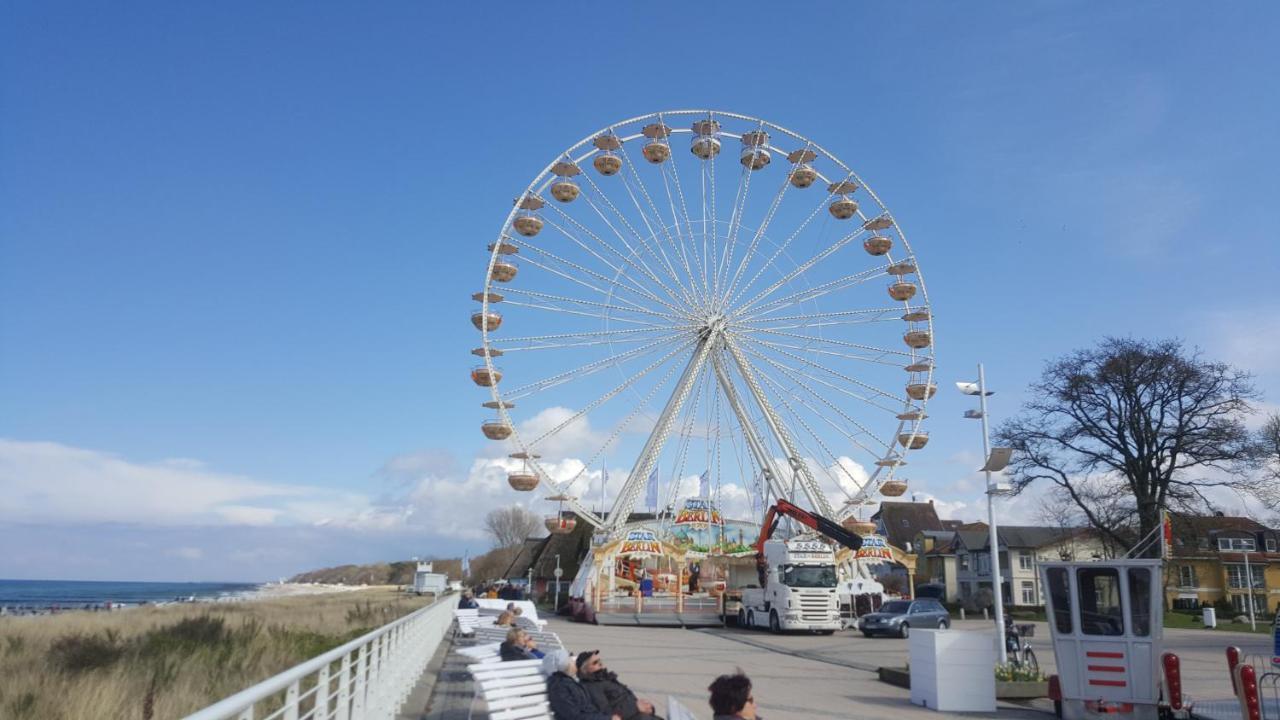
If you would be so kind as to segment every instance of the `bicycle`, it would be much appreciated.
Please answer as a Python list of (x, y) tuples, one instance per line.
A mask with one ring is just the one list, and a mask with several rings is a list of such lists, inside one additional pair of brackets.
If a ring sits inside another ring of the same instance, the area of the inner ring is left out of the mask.
[(1010, 622), (1006, 624), (1006, 649), (1009, 662), (1014, 665), (1037, 673), (1039, 669), (1038, 661), (1034, 652), (1029, 643), (1024, 639), (1034, 636), (1034, 624), (1021, 624), (1015, 625)]

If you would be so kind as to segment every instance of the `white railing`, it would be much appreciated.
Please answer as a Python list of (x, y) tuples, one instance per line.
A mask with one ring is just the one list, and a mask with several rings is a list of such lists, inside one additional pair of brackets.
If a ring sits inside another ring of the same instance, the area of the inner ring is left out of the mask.
[(432, 604), (188, 716), (185, 720), (381, 720), (395, 717), (450, 628), (457, 599), (447, 594)]

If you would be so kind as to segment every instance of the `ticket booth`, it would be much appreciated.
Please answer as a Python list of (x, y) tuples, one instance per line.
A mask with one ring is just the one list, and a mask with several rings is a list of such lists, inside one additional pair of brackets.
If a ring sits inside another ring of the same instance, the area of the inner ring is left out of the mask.
[(1046, 610), (1057, 664), (1064, 718), (1157, 718), (1160, 699), (1163, 609), (1161, 561), (1156, 558), (1084, 562), (1043, 562), (1039, 570), (1046, 596)]

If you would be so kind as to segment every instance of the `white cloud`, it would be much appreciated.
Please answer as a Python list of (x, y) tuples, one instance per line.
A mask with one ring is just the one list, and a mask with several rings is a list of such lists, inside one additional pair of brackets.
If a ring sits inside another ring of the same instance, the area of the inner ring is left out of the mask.
[(185, 459), (142, 463), (101, 452), (52, 443), (0, 439), (0, 498), (0, 520), (46, 523), (135, 523), (145, 525), (265, 525), (315, 522), (328, 517), (343, 525), (386, 526), (384, 515), (363, 494), (308, 486), (265, 483), (241, 476), (208, 470), (201, 462)]

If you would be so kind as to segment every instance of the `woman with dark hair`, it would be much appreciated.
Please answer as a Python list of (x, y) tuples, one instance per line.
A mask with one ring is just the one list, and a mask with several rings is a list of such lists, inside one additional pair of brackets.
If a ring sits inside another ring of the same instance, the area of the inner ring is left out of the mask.
[(709, 686), (710, 696), (709, 703), (713, 711), (715, 720), (760, 720), (753, 695), (751, 681), (740, 670), (734, 674), (720, 676)]

